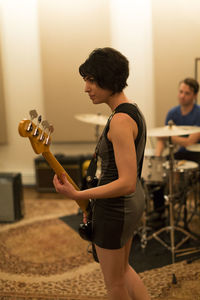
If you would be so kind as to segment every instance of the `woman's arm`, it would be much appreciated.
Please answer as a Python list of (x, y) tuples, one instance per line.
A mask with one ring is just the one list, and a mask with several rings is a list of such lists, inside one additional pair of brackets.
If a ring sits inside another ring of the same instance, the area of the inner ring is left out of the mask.
[(61, 179), (63, 183), (59, 181), (55, 174), (54, 180), (54, 184), (57, 192), (61, 193), (65, 195), (69, 198), (76, 200), (87, 199), (110, 198), (129, 194), (135, 191), (137, 176), (137, 166), (134, 139), (137, 135), (137, 126), (135, 122), (132, 118), (127, 115), (122, 113), (117, 113), (113, 118), (110, 123), (110, 127), (109, 131), (108, 136), (113, 145), (116, 164), (118, 171), (118, 179), (110, 183), (97, 187), (81, 191), (76, 191), (71, 184), (67, 180), (65, 176)]

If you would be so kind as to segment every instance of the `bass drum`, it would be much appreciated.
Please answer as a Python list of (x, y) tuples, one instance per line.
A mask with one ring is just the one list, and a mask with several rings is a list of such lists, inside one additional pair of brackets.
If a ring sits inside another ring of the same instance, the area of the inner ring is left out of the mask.
[(168, 176), (168, 172), (166, 169), (166, 158), (161, 156), (157, 157), (158, 156), (151, 156), (147, 155), (143, 157), (145, 158), (144, 159), (142, 173), (142, 177), (146, 184), (149, 185), (158, 185), (162, 184), (166, 182)]

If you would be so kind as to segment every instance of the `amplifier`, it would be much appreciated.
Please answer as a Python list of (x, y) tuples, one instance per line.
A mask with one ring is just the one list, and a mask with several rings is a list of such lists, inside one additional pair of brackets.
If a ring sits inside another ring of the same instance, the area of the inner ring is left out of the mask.
[(21, 174), (19, 173), (0, 173), (0, 222), (13, 222), (17, 220), (20, 220), (24, 215), (24, 203), (23, 194), (22, 181)]
[[(50, 167), (48, 163), (43, 157), (44, 156), (40, 156), (36, 158), (34, 162), (35, 166), (36, 184), (36, 190), (39, 192), (55, 192), (55, 189), (53, 183), (54, 172)], [(82, 169), (82, 165), (85, 160), (91, 158), (91, 155), (83, 156), (85, 155), (68, 156), (61, 154), (56, 154), (55, 156), (58, 161), (62, 166), (77, 185), (80, 189), (82, 188), (83, 180)]]

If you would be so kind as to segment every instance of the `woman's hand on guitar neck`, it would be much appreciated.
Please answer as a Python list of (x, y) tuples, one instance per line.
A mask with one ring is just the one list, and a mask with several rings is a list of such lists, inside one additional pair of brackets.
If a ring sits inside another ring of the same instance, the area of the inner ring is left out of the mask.
[(67, 179), (66, 175), (65, 174), (61, 174), (61, 175), (59, 178), (56, 174), (54, 177), (53, 182), (55, 188), (57, 192), (62, 194), (66, 196), (68, 198), (75, 200), (77, 199), (77, 194), (78, 192), (74, 187)]

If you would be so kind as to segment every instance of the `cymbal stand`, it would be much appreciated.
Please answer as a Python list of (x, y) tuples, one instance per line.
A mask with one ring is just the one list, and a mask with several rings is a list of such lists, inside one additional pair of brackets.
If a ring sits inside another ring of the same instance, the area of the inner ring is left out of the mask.
[(147, 243), (147, 233), (149, 230), (150, 232), (152, 228), (148, 226), (147, 225), (147, 216), (150, 210), (150, 204), (151, 198), (150, 198), (148, 189), (146, 184), (144, 180), (142, 178), (142, 185), (144, 190), (145, 196), (145, 201), (146, 203), (144, 212), (142, 220), (142, 226), (139, 227), (136, 231), (140, 236), (141, 246), (142, 250), (145, 250)]
[[(180, 227), (174, 226), (174, 196), (173, 191), (174, 159), (174, 146), (171, 140), (171, 137), (169, 137), (169, 190), (169, 194), (164, 198), (167, 200), (169, 207), (169, 226), (167, 226), (155, 232), (146, 239), (149, 240), (153, 238), (154, 238), (170, 251), (171, 251), (172, 257), (172, 264), (176, 263), (175, 262), (175, 254), (176, 252), (180, 252), (187, 251), (187, 249), (182, 250), (184, 249), (178, 250), (178, 248), (183, 244), (190, 238), (197, 240), (197, 238), (185, 230)], [(163, 240), (159, 237), (160, 232), (161, 233), (165, 231), (170, 232), (170, 245), (169, 245)], [(176, 246), (175, 243), (175, 231), (179, 231), (183, 233), (185, 236)], [(172, 282), (176, 284), (176, 278), (174, 273)]]
[[(100, 128), (100, 125), (98, 124), (96, 124), (95, 128), (95, 132), (96, 142), (98, 142), (99, 137), (100, 133), (99, 135)], [(99, 116), (101, 116), (101, 113), (96, 114)]]
[(97, 124), (95, 127), (95, 134), (96, 142), (98, 142), (99, 137), (99, 133), (100, 125)]

